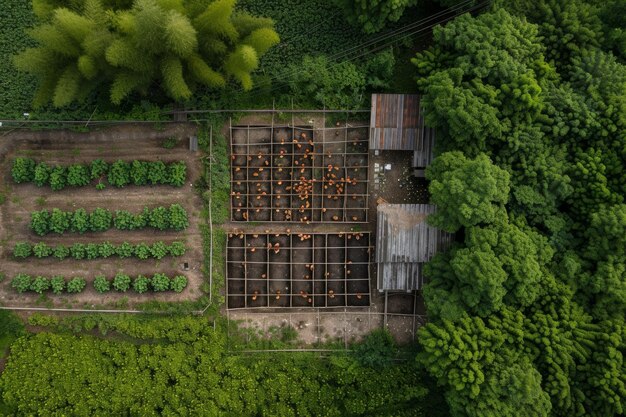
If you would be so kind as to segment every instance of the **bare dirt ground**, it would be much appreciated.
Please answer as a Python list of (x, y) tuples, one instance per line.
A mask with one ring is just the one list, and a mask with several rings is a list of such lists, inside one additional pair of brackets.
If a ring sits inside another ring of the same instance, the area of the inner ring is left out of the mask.
[[(148, 126), (124, 125), (87, 133), (79, 133), (67, 131), (13, 132), (0, 138), (0, 189), (6, 196), (6, 202), (0, 206), (0, 272), (7, 277), (0, 285), (0, 302), (7, 306), (34, 306), (42, 301), (38, 294), (19, 294), (10, 287), (10, 279), (19, 272), (43, 276), (61, 275), (66, 277), (81, 276), (88, 280), (84, 293), (58, 296), (49, 294), (45, 303), (56, 307), (108, 305), (127, 297), (129, 304), (154, 300), (166, 301), (195, 300), (201, 295), (202, 240), (199, 228), (202, 202), (192, 186), (200, 176), (201, 165), (197, 154), (189, 151), (187, 137), (196, 132), (196, 126), (188, 124), (171, 124), (158, 131)], [(133, 159), (169, 162), (184, 160), (187, 165), (187, 183), (181, 188), (165, 186), (130, 186), (119, 189), (109, 186), (103, 191), (96, 190), (95, 185), (77, 188), (68, 187), (60, 191), (53, 191), (48, 187), (39, 188), (32, 184), (14, 184), (10, 173), (12, 161), (16, 156), (25, 156), (50, 164), (85, 163), (100, 158), (108, 162)], [(138, 213), (144, 207), (167, 206), (177, 202), (187, 210), (190, 226), (183, 232), (146, 230), (132, 231), (119, 231), (115, 229), (99, 233), (73, 234), (38, 236), (29, 230), (30, 213), (36, 210), (58, 208), (65, 210), (104, 208), (111, 210), (123, 209)], [(115, 258), (76, 261), (72, 259), (59, 260), (52, 258), (38, 259), (33, 257), (17, 262), (12, 255), (13, 246), (17, 241), (44, 242), (50, 245), (108, 241), (117, 245), (125, 241), (132, 243), (162, 241), (168, 244), (175, 240), (184, 241), (188, 253), (178, 258), (166, 257), (159, 261)], [(183, 274), (190, 280), (188, 286), (182, 293), (138, 294), (133, 292), (97, 294), (90, 283), (96, 275), (114, 276), (118, 271), (133, 276), (140, 274), (149, 275), (159, 272), (172, 276)], [(177, 137), (180, 141), (171, 151), (162, 147), (163, 139)], [(183, 262), (189, 262), (190, 271), (182, 271)]]

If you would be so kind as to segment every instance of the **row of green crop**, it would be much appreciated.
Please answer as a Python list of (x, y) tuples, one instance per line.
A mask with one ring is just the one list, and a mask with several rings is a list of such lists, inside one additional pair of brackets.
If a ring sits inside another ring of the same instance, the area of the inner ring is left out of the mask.
[[(179, 275), (171, 278), (164, 274), (160, 273), (156, 273), (150, 278), (140, 275), (133, 279), (125, 274), (119, 273), (112, 279), (108, 279), (102, 275), (96, 276), (93, 282), (94, 289), (100, 293), (104, 293), (113, 290), (120, 292), (125, 292), (132, 288), (136, 292), (141, 294), (151, 290), (154, 292), (174, 291), (178, 293), (182, 292), (186, 288), (188, 280), (185, 276)], [(40, 294), (50, 291), (55, 294), (70, 293), (80, 293), (86, 288), (86, 280), (81, 277), (74, 277), (67, 281), (61, 276), (55, 276), (50, 278), (42, 276), (33, 277), (27, 274), (19, 273), (11, 280), (11, 285), (17, 292), (22, 293), (31, 291)]]
[(19, 242), (15, 244), (13, 252), (14, 257), (23, 259), (33, 256), (40, 258), (50, 257), (52, 256), (60, 260), (70, 257), (77, 260), (86, 259), (107, 258), (112, 256), (116, 256), (123, 259), (133, 257), (143, 260), (150, 258), (161, 259), (168, 255), (177, 257), (184, 255), (186, 248), (182, 242), (176, 241), (169, 245), (159, 241), (149, 245), (144, 243), (134, 244), (124, 242), (118, 245), (111, 244), (110, 242), (81, 244), (83, 243), (75, 243), (71, 246), (67, 246), (60, 244), (53, 247), (43, 242), (32, 244), (28, 242)]
[(178, 204), (173, 204), (168, 207), (161, 206), (151, 209), (145, 207), (141, 213), (134, 214), (124, 210), (116, 210), (114, 215), (109, 209), (97, 208), (88, 213), (84, 208), (66, 212), (54, 207), (51, 212), (46, 209), (32, 212), (30, 227), (37, 235), (43, 236), (49, 233), (62, 234), (66, 232), (77, 233), (106, 231), (113, 226), (119, 230), (130, 230), (141, 229), (149, 227), (161, 230), (171, 229), (180, 231), (186, 229), (189, 224), (186, 210)]
[(15, 183), (28, 183), (32, 182), (41, 187), (48, 184), (55, 192), (69, 186), (79, 187), (89, 185), (93, 180), (98, 180), (97, 188), (101, 189), (105, 187), (104, 178), (110, 184), (116, 187), (123, 187), (127, 185), (168, 185), (180, 187), (186, 182), (186, 165), (184, 161), (179, 161), (166, 164), (161, 161), (137, 161), (127, 162), (120, 160), (110, 164), (98, 158), (89, 164), (75, 164), (64, 166), (59, 165), (51, 166), (42, 161), (38, 163), (31, 158), (19, 157), (13, 161), (11, 174)]

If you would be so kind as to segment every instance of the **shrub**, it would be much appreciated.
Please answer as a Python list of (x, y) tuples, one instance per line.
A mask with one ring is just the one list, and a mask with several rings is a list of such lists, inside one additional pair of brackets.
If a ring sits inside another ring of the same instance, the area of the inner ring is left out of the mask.
[(50, 213), (46, 210), (42, 210), (40, 211), (35, 211), (31, 213), (31, 223), (30, 228), (38, 235), (43, 236), (49, 232), (49, 225)]
[(75, 277), (71, 279), (70, 279), (68, 283), (67, 284), (67, 292), (70, 293), (78, 293), (82, 292), (86, 285), (86, 282), (84, 278), (79, 277)]
[(175, 256), (175, 257), (184, 255), (186, 251), (185, 245), (182, 242), (176, 241), (169, 246), (169, 252), (171, 256)]
[(85, 166), (81, 164), (75, 164), (69, 166), (67, 170), (67, 183), (71, 186), (83, 186), (87, 185), (91, 181), (91, 177), (89, 169)]
[(144, 207), (143, 212), (136, 215), (135, 214), (133, 221), (133, 225), (135, 229), (140, 229), (146, 227), (148, 224), (150, 215), (150, 211), (148, 208)]
[(131, 282), (131, 278), (127, 275), (120, 273), (119, 273), (114, 277), (113, 284), (113, 288), (120, 292), (126, 292), (130, 287)]
[(15, 289), (20, 293), (24, 292), (29, 291), (32, 280), (31, 276), (24, 274), (20, 273), (15, 276), (11, 282), (11, 286)]
[(51, 171), (49, 181), (50, 181), (50, 185), (53, 191), (58, 191), (63, 189), (66, 185), (67, 181), (66, 176), (66, 172), (65, 168), (60, 166), (55, 166)]
[(100, 159), (95, 159), (97, 160), (92, 161), (90, 165), (90, 169), (91, 179), (93, 180), (98, 179), (107, 174), (109, 170), (109, 167), (107, 163)]
[(131, 230), (135, 229), (135, 216), (131, 213), (125, 210), (115, 210), (114, 226), (119, 230)]
[(110, 289), (110, 283), (104, 276), (98, 275), (100, 276), (96, 276), (94, 280), (93, 285), (95, 289), (98, 293), (104, 293), (109, 291)]
[(34, 181), (37, 186), (41, 187), (49, 183), (50, 174), (52, 169), (45, 162), (41, 162), (35, 167), (34, 176)]
[(153, 185), (162, 184), (167, 183), (167, 170), (165, 164), (161, 161), (154, 162), (150, 162), (148, 166), (148, 181)]
[(49, 230), (58, 234), (62, 234), (70, 228), (70, 216), (65, 212), (57, 208), (53, 208), (49, 221)]
[(392, 336), (387, 329), (378, 329), (373, 331), (360, 343), (353, 346), (353, 353), (358, 361), (364, 366), (381, 368), (390, 364), (395, 354), (396, 346)]
[(108, 182), (112, 185), (116, 187), (123, 187), (130, 183), (130, 168), (129, 164), (123, 161), (119, 160), (111, 165), (108, 176)]
[(169, 165), (168, 170), (169, 184), (176, 187), (180, 187), (183, 186), (186, 180), (186, 163), (182, 162), (175, 162)]
[(176, 292), (179, 293), (183, 291), (186, 288), (187, 284), (187, 278), (184, 276), (176, 276), (172, 279), (171, 284), (171, 289)]
[(146, 185), (148, 178), (148, 163), (135, 160), (131, 163), (130, 170), (130, 177), (134, 185)]
[(164, 207), (156, 207), (150, 212), (149, 219), (149, 225), (154, 228), (161, 230), (167, 229), (169, 225), (169, 214), (168, 210)]
[(169, 209), (169, 224), (170, 228), (177, 230), (183, 230), (189, 226), (187, 214), (184, 208), (178, 204), (172, 204)]
[(54, 257), (58, 259), (62, 260), (69, 256), (70, 254), (70, 249), (64, 245), (60, 244), (54, 248), (53, 253)]
[(50, 256), (52, 253), (52, 248), (50, 248), (47, 244), (43, 242), (39, 242), (33, 246), (33, 251), (34, 255), (38, 258), (44, 258)]
[(111, 227), (112, 221), (112, 215), (110, 211), (102, 208), (97, 208), (89, 214), (89, 223), (91, 231), (103, 231), (107, 230)]
[(79, 208), (72, 214), (70, 224), (71, 222), (71, 229), (73, 232), (77, 232), (81, 234), (89, 230), (89, 216), (84, 208)]
[(65, 281), (63, 277), (61, 276), (55, 276), (50, 279), (50, 285), (53, 293), (56, 294), (60, 294), (64, 291), (65, 287)]
[(149, 279), (142, 275), (138, 275), (140, 276), (137, 276), (133, 283), (133, 289), (138, 293), (144, 293), (148, 291), (149, 283)]
[(32, 247), (30, 243), (26, 242), (19, 242), (15, 244), (13, 252), (14, 257), (19, 258), (26, 258), (30, 256), (32, 252)]
[(80, 243), (74, 243), (70, 248), (70, 250), (71, 254), (74, 259), (79, 260), (84, 259), (86, 255), (86, 249), (84, 244)]
[(152, 277), (151, 282), (153, 290), (153, 291), (158, 292), (166, 291), (171, 288), (170, 287), (170, 280), (165, 274), (157, 273)]
[(98, 258), (100, 256), (99, 245), (95, 243), (89, 243), (85, 245), (85, 248), (86, 258), (90, 260)]
[(116, 254), (121, 258), (128, 258), (132, 256), (133, 256), (134, 250), (134, 249), (133, 245), (127, 242), (124, 242), (116, 247)]
[(115, 254), (115, 246), (108, 242), (104, 242), (99, 245), (98, 252), (100, 257), (107, 258)]
[(40, 276), (38, 276), (31, 282), (30, 289), (31, 290), (39, 294), (41, 294), (46, 291), (50, 288), (50, 282), (47, 278)]
[(136, 245), (134, 249), (134, 253), (136, 257), (143, 260), (147, 259), (150, 255), (150, 249), (147, 245), (143, 243), (140, 243)]
[(35, 165), (35, 161), (29, 158), (19, 157), (14, 160), (12, 167), (11, 173), (14, 180), (17, 183), (31, 182), (34, 178)]
[(168, 249), (166, 245), (161, 241), (159, 241), (150, 246), (150, 250), (151, 256), (155, 258), (160, 260), (168, 254)]

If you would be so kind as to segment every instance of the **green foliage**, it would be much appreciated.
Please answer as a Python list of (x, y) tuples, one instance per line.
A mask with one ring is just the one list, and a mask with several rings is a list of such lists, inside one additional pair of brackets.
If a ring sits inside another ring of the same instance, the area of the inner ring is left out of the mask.
[(38, 258), (42, 258), (50, 256), (53, 252), (52, 248), (50, 248), (47, 244), (43, 242), (39, 242), (33, 246), (33, 254)]
[(30, 289), (32, 280), (31, 276), (24, 274), (20, 273), (13, 278), (11, 282), (11, 287), (20, 293), (26, 292)]
[(164, 140), (161, 145), (164, 149), (173, 149), (178, 144), (178, 140), (176, 137), (172, 136)]
[(54, 247), (53, 253), (54, 257), (60, 260), (62, 260), (70, 256), (70, 249), (64, 245), (60, 244)]
[(169, 246), (168, 250), (171, 256), (176, 256), (174, 257), (182, 256), (185, 254), (186, 250), (185, 246), (182, 242), (176, 241), (169, 245)]
[(95, 290), (99, 293), (104, 293), (110, 291), (110, 282), (104, 276), (100, 275), (94, 278), (93, 285)]
[(121, 258), (128, 258), (133, 256), (134, 250), (134, 245), (131, 244), (127, 242), (124, 242), (116, 247), (116, 254)]
[(131, 278), (127, 275), (121, 273), (117, 273), (119, 274), (116, 274), (113, 280), (113, 288), (118, 291), (121, 292), (126, 292), (130, 287), (131, 282)]
[(55, 233), (62, 234), (70, 228), (70, 223), (68, 213), (65, 212), (57, 208), (53, 208), (52, 211), (49, 222), (50, 231)]
[(66, 288), (66, 284), (64, 278), (60, 276), (53, 276), (50, 280), (50, 284), (52, 292), (57, 295), (62, 293), (65, 289)]
[[(199, 85), (211, 88), (224, 87), (228, 78), (236, 79), (248, 90), (251, 86), (250, 72), (257, 68), (259, 57), (279, 41), (270, 21), (234, 11), (235, 2), (231, 0), (218, 0), (205, 5), (195, 2), (161, 2), (153, 0), (137, 0), (113, 6), (104, 0), (91, 0), (74, 4), (71, 11), (56, 3), (48, 3), (38, 15), (40, 22), (29, 34), (39, 45), (28, 49), (15, 57), (14, 61), (17, 68), (38, 78), (40, 83), (34, 102), (37, 107), (50, 101), (56, 108), (85, 100), (90, 93), (108, 91), (110, 101), (117, 106), (132, 93), (146, 94), (149, 86), (159, 85), (168, 97), (177, 101), (188, 99)], [(250, 33), (246, 30), (253, 24), (258, 28)]]
[(59, 166), (55, 166), (51, 171), (49, 179), (51, 188), (53, 191), (57, 191), (61, 190), (66, 187), (67, 182), (66, 173), (66, 168)]
[(182, 230), (186, 229), (189, 225), (187, 214), (184, 208), (178, 204), (172, 204), (169, 208), (167, 215), (166, 215), (169, 221), (168, 227), (175, 230)]
[(186, 164), (183, 162), (176, 162), (169, 165), (167, 169), (168, 169), (168, 173), (167, 177), (169, 178), (169, 184), (176, 187), (180, 187), (184, 185), (186, 178)]
[(433, 161), (432, 165), (427, 169), (427, 178), (431, 180), (429, 187), (432, 202), (438, 206), (438, 211), (430, 217), (429, 221), (436, 226), (450, 232), (454, 232), (462, 227), (493, 223), (509, 197), (509, 174), (505, 171), (494, 165), (486, 155), (480, 155), (474, 159), (468, 159), (460, 152), (450, 152), (441, 155)]
[(119, 160), (112, 164), (108, 174), (108, 182), (112, 185), (116, 187), (124, 187), (130, 183), (130, 169), (129, 164), (123, 161)]
[(133, 282), (133, 287), (134, 291), (140, 294), (147, 292), (149, 288), (149, 284), (150, 282), (148, 278), (142, 275), (138, 275)]
[(389, 366), (395, 354), (396, 348), (393, 338), (388, 330), (384, 329), (374, 331), (367, 335), (363, 341), (353, 347), (353, 356), (364, 366), (378, 368)]
[(376, 55), (362, 66), (346, 61), (337, 63), (330, 60), (325, 56), (321, 55), (315, 57), (305, 56), (301, 61), (290, 65), (288, 73), (288, 81), (290, 89), (290, 94), (296, 102), (305, 105), (323, 106), (333, 109), (362, 109), (366, 100), (365, 93), (369, 88), (378, 90), (388, 88), (392, 75), (395, 60), (391, 50), (387, 50)]
[(35, 292), (39, 294), (41, 294), (46, 291), (50, 288), (50, 282), (46, 277), (38, 276), (32, 280), (30, 287), (30, 290)]
[(151, 281), (151, 284), (153, 291), (157, 292), (166, 291), (171, 288), (170, 287), (170, 280), (165, 274), (157, 273), (158, 274), (154, 274), (150, 281)]
[(80, 243), (75, 243), (70, 247), (70, 251), (73, 258), (77, 260), (84, 259), (86, 255), (86, 249), (84, 244)]
[(150, 255), (150, 247), (144, 243), (140, 243), (136, 245), (134, 249), (134, 253), (136, 257), (143, 260), (147, 259)]
[(83, 165), (78, 164), (68, 166), (67, 175), (67, 181), (68, 185), (73, 186), (84, 186), (90, 183), (91, 179), (90, 173), (87, 167)]
[(84, 233), (89, 230), (89, 217), (85, 209), (81, 208), (75, 210), (71, 217), (71, 225), (70, 230), (73, 232)]
[(186, 287), (188, 282), (186, 277), (184, 276), (178, 275), (180, 276), (175, 276), (171, 281), (171, 286), (170, 284), (171, 290), (172, 290), (178, 293), (182, 292)]
[(89, 226), (90, 230), (95, 232), (108, 230), (111, 226), (112, 220), (112, 215), (110, 211), (106, 209), (100, 208), (95, 208), (89, 215)]
[(35, 172), (35, 161), (29, 158), (17, 157), (13, 162), (11, 173), (13, 180), (17, 183), (30, 182), (34, 180)]
[(153, 258), (159, 259), (159, 260), (166, 256), (168, 253), (168, 249), (166, 245), (161, 241), (158, 241), (153, 244), (150, 248), (150, 252)]
[(79, 277), (75, 277), (70, 279), (67, 283), (66, 287), (66, 291), (71, 294), (74, 293), (79, 293), (83, 291), (83, 290), (86, 286), (86, 282), (84, 278)]
[(98, 252), (99, 256), (103, 258), (107, 258), (115, 254), (116, 252), (116, 247), (110, 243), (108, 242), (104, 242), (99, 245), (98, 246)]
[(32, 247), (30, 243), (26, 242), (19, 242), (15, 244), (13, 252), (13, 256), (17, 258), (26, 258), (32, 255)]
[(90, 174), (92, 180), (98, 179), (105, 175), (107, 175), (110, 169), (107, 163), (101, 159), (96, 159), (91, 162), (90, 167)]
[(131, 163), (130, 170), (130, 177), (133, 184), (141, 186), (147, 184), (148, 167), (148, 163), (140, 161), (135, 160)]
[(50, 173), (51, 175), (52, 168), (48, 166), (45, 162), (41, 162), (36, 165), (34, 173), (33, 181), (39, 188), (49, 183)]
[(365, 33), (375, 33), (381, 31), (390, 22), (396, 22), (401, 18), (406, 8), (417, 5), (417, 0), (334, 0), (334, 2), (343, 8), (347, 19), (352, 23), (361, 27)]

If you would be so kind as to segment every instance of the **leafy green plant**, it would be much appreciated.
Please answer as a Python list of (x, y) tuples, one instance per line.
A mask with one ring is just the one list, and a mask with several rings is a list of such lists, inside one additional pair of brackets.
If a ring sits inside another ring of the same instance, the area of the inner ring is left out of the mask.
[(135, 229), (135, 216), (131, 213), (125, 210), (115, 210), (114, 226), (119, 230), (131, 230)]
[(79, 260), (84, 259), (86, 256), (86, 249), (84, 244), (80, 243), (74, 243), (70, 248), (71, 255), (74, 259)]
[(112, 222), (112, 215), (110, 211), (102, 208), (97, 208), (89, 214), (89, 222), (90, 230), (95, 232), (108, 230), (111, 226)]
[(67, 213), (57, 208), (53, 208), (49, 221), (49, 227), (50, 231), (55, 233), (62, 234), (70, 228), (70, 217), (73, 213)]
[(35, 161), (29, 158), (19, 157), (13, 161), (11, 172), (13, 179), (16, 183), (20, 183), (29, 182), (33, 181), (35, 172)]
[(166, 291), (170, 289), (170, 280), (165, 274), (157, 273), (156, 272), (151, 279), (151, 283), (153, 291), (158, 292)]
[(121, 292), (126, 292), (130, 287), (131, 283), (131, 279), (128, 275), (120, 273), (116, 274), (113, 280), (113, 288), (118, 291)]
[(19, 273), (12, 279), (11, 284), (12, 288), (14, 288), (17, 292), (21, 293), (25, 292), (29, 290), (31, 285), (32, 279), (30, 275)]
[(150, 247), (143, 243), (140, 243), (135, 246), (134, 251), (135, 256), (140, 259), (144, 260), (149, 258), (150, 254)]
[(98, 293), (104, 293), (109, 291), (110, 289), (110, 282), (104, 276), (100, 275), (96, 276), (93, 282), (94, 288)]
[(30, 243), (26, 242), (19, 242), (15, 244), (13, 252), (14, 257), (19, 258), (26, 258), (32, 255), (32, 247)]
[(154, 162), (148, 163), (148, 175), (147, 177), (150, 184), (155, 185), (162, 184), (166, 182), (167, 176), (167, 169), (165, 165), (162, 161), (158, 161)]
[(186, 163), (182, 162), (174, 162), (168, 166), (168, 172), (169, 184), (176, 187), (181, 187), (184, 185), (186, 178)]
[(57, 259), (62, 260), (70, 256), (70, 250), (67, 246), (60, 244), (54, 247), (53, 254)]
[(53, 191), (57, 191), (61, 190), (66, 187), (67, 182), (67, 178), (66, 169), (60, 166), (55, 166), (51, 171), (49, 179), (51, 188)]
[(63, 277), (61, 276), (53, 276), (50, 280), (50, 285), (53, 293), (58, 295), (62, 293), (65, 289), (65, 281)]
[(188, 227), (189, 225), (187, 214), (184, 208), (178, 204), (172, 204), (169, 208), (169, 212), (167, 217), (169, 221), (169, 227), (175, 230), (182, 230)]
[(149, 226), (160, 230), (164, 230), (168, 228), (170, 224), (170, 220), (169, 211), (164, 207), (157, 207), (152, 209), (149, 216)]
[(129, 164), (121, 160), (119, 160), (111, 165), (108, 175), (108, 182), (112, 185), (116, 187), (123, 187), (130, 183), (130, 168)]
[(182, 292), (186, 287), (187, 285), (187, 279), (185, 276), (181, 276), (179, 275), (180, 276), (175, 276), (171, 281), (171, 290), (172, 290), (178, 293)]
[(91, 175), (88, 168), (81, 164), (76, 164), (68, 166), (67, 175), (67, 181), (68, 185), (73, 186), (84, 186), (90, 183), (91, 179)]
[(53, 169), (44, 162), (40, 162), (42, 163), (37, 164), (35, 168), (33, 181), (39, 188), (49, 183), (50, 174)]
[(162, 147), (166, 149), (172, 149), (178, 144), (178, 140), (177, 138), (172, 136), (165, 139), (162, 143)]
[(33, 254), (38, 258), (42, 258), (50, 256), (52, 253), (52, 248), (49, 247), (46, 243), (42, 242), (39, 242), (33, 246)]
[(71, 219), (70, 223), (71, 225), (70, 230), (73, 232), (77, 232), (81, 234), (87, 232), (89, 229), (89, 216), (84, 208), (80, 208), (76, 210), (71, 215)]
[(39, 294), (42, 294), (50, 288), (50, 282), (47, 277), (38, 276), (31, 282), (30, 289), (31, 290)]
[(128, 242), (124, 242), (116, 247), (116, 254), (121, 258), (128, 258), (133, 256), (134, 252), (134, 246)]
[(116, 250), (115, 246), (108, 242), (104, 242), (99, 245), (98, 252), (99, 256), (103, 258), (107, 258), (115, 254)]
[(84, 278), (78, 277), (74, 277), (68, 281), (66, 287), (66, 291), (69, 293), (79, 293), (83, 291), (86, 286), (86, 281)]
[(50, 214), (48, 210), (42, 210), (40, 211), (36, 211), (31, 214), (31, 222), (30, 226), (33, 231), (38, 235), (42, 236), (50, 232), (49, 224)]
[(160, 260), (168, 254), (168, 249), (166, 245), (161, 241), (158, 241), (153, 244), (150, 248), (150, 253), (152, 257)]
[(133, 282), (133, 287), (134, 291), (140, 294), (147, 292), (149, 288), (149, 284), (150, 282), (148, 278), (142, 275), (138, 275)]
[(139, 186), (147, 184), (148, 174), (148, 164), (150, 163), (135, 160), (131, 163), (130, 172), (130, 177), (133, 184)]
[(174, 241), (169, 247), (169, 252), (171, 256), (176, 256), (174, 257), (182, 256), (185, 254), (186, 250), (185, 246), (182, 242)]
[(90, 260), (99, 258), (100, 256), (100, 245), (96, 243), (89, 243), (85, 245), (85, 250), (86, 258)]
[(94, 180), (99, 179), (104, 176), (108, 174), (109, 170), (109, 167), (107, 163), (101, 159), (97, 159), (92, 161), (90, 165), (90, 171), (91, 179)]

